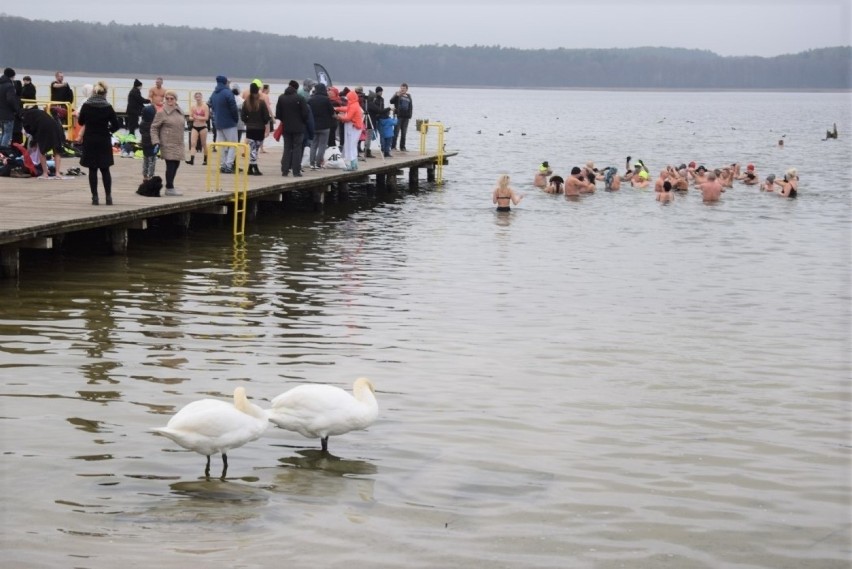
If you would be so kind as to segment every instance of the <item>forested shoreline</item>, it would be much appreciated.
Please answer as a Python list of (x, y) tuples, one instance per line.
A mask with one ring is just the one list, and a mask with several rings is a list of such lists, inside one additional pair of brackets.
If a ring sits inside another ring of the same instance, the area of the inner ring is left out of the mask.
[(323, 63), (337, 83), (393, 84), (402, 81), (423, 86), (471, 87), (605, 89), (766, 90), (852, 90), (852, 46), (838, 46), (767, 58), (754, 56), (721, 56), (705, 50), (650, 47), (623, 49), (570, 49), (526, 50), (496, 46), (427, 45), (412, 47), (233, 30), (151, 25), (102, 24), (77, 21), (52, 22), (0, 15), (0, 50), (3, 65), (23, 69), (59, 70), (119, 75), (136, 74), (208, 77), (223, 74), (239, 77), (262, 77), (266, 80), (313, 77), (313, 62)]

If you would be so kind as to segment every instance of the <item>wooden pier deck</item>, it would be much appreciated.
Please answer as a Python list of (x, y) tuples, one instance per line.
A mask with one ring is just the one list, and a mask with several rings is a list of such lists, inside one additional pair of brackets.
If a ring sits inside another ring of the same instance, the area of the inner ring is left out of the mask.
[[(54, 248), (69, 233), (100, 228), (108, 230), (113, 252), (126, 252), (129, 229), (146, 229), (148, 219), (164, 216), (177, 216), (181, 223), (188, 225), (193, 214), (233, 214), (234, 174), (220, 174), (221, 191), (206, 191), (207, 170), (198, 153), (195, 165), (180, 164), (174, 184), (183, 195), (178, 197), (144, 197), (135, 193), (141, 179), (142, 160), (117, 156), (112, 170), (114, 206), (104, 205), (102, 184), (99, 179), (100, 206), (92, 206), (87, 176), (68, 177), (62, 180), (45, 180), (33, 178), (0, 178), (0, 277), (6, 278), (18, 276), (21, 250)], [(346, 192), (350, 184), (368, 182), (372, 176), (378, 189), (395, 189), (398, 177), (408, 168), (408, 186), (416, 188), (423, 168), (428, 181), (434, 181), (438, 158), (435, 152), (422, 155), (417, 152), (396, 153), (390, 158), (370, 158), (359, 162), (359, 171), (349, 172), (339, 169), (303, 170), (303, 177), (283, 177), (280, 173), (281, 148), (273, 148), (259, 155), (258, 165), (264, 176), (248, 176), (248, 211), (253, 211), (259, 201), (281, 201), (285, 192), (310, 192), (316, 204), (322, 204), (327, 191)], [(79, 166), (79, 158), (62, 158), (61, 172)], [(166, 163), (158, 161), (156, 174), (162, 176)], [(457, 152), (444, 153), (443, 164)]]

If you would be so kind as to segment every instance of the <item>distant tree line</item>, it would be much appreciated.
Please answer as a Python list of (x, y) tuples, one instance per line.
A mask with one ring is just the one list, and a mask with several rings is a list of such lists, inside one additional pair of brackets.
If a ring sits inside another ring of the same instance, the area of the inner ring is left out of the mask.
[(213, 77), (219, 73), (236, 77), (260, 77), (267, 81), (312, 78), (314, 61), (325, 65), (336, 83), (396, 84), (403, 81), (424, 86), (515, 87), (621, 89), (678, 89), (845, 90), (852, 88), (852, 46), (817, 49), (774, 57), (723, 57), (709, 51), (673, 48), (575, 49), (526, 50), (496, 46), (425, 45), (410, 47), (223, 29), (205, 29), (159, 25), (100, 24), (77, 21), (52, 22), (0, 15), (0, 64), (17, 68), (95, 73)]

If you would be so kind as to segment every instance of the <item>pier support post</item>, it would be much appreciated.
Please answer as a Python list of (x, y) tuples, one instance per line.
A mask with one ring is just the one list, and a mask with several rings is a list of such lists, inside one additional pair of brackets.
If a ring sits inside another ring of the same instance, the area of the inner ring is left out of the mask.
[(339, 201), (347, 201), (350, 196), (349, 191), (349, 187), (348, 183), (345, 182), (338, 184), (337, 195)]
[(418, 187), (419, 177), (418, 167), (413, 166), (409, 168), (409, 188), (415, 189)]
[(174, 215), (174, 221), (175, 225), (179, 227), (185, 231), (188, 231), (190, 225), (191, 217), (190, 212), (180, 212)]
[(387, 186), (387, 175), (384, 173), (377, 173), (375, 177), (376, 183), (376, 189), (379, 191), (384, 191)]
[(19, 248), (16, 246), (5, 246), (0, 248), (0, 277), (5, 278), (17, 278), (19, 274)]
[(324, 188), (312, 189), (312, 195), (314, 207), (315, 211), (320, 211), (323, 209), (325, 201), (325, 193)]
[(114, 254), (123, 254), (127, 252), (128, 240), (128, 229), (125, 227), (111, 227), (108, 231), (108, 239), (111, 249)]
[(259, 205), (257, 200), (248, 201), (246, 215), (248, 220), (253, 221), (257, 219), (258, 213)]
[(435, 182), (436, 176), (435, 171), (436, 173), (436, 169), (434, 165), (433, 165), (426, 168), (427, 178), (426, 176), (427, 182)]

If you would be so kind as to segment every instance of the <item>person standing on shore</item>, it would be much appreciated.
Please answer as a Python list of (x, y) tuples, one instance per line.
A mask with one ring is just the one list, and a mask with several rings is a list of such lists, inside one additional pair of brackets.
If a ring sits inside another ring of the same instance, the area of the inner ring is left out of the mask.
[(157, 113), (151, 125), (151, 141), (154, 146), (154, 155), (159, 150), (166, 163), (165, 184), (165, 196), (179, 196), (183, 195), (174, 188), (174, 180), (179, 166), (185, 155), (184, 143), (185, 121), (184, 114), (178, 105), (176, 92), (172, 90), (167, 90), (164, 96), (163, 110)]
[(98, 186), (98, 170), (103, 182), (106, 205), (113, 205), (111, 193), (111, 178), (110, 167), (114, 164), (112, 148), (112, 134), (120, 128), (116, 114), (113, 108), (106, 99), (107, 87), (103, 81), (99, 81), (93, 87), (92, 96), (82, 105), (78, 118), (79, 124), (85, 128), (82, 140), (82, 156), (79, 164), (89, 169), (88, 174), (89, 184), (92, 197), (92, 205), (99, 205)]

